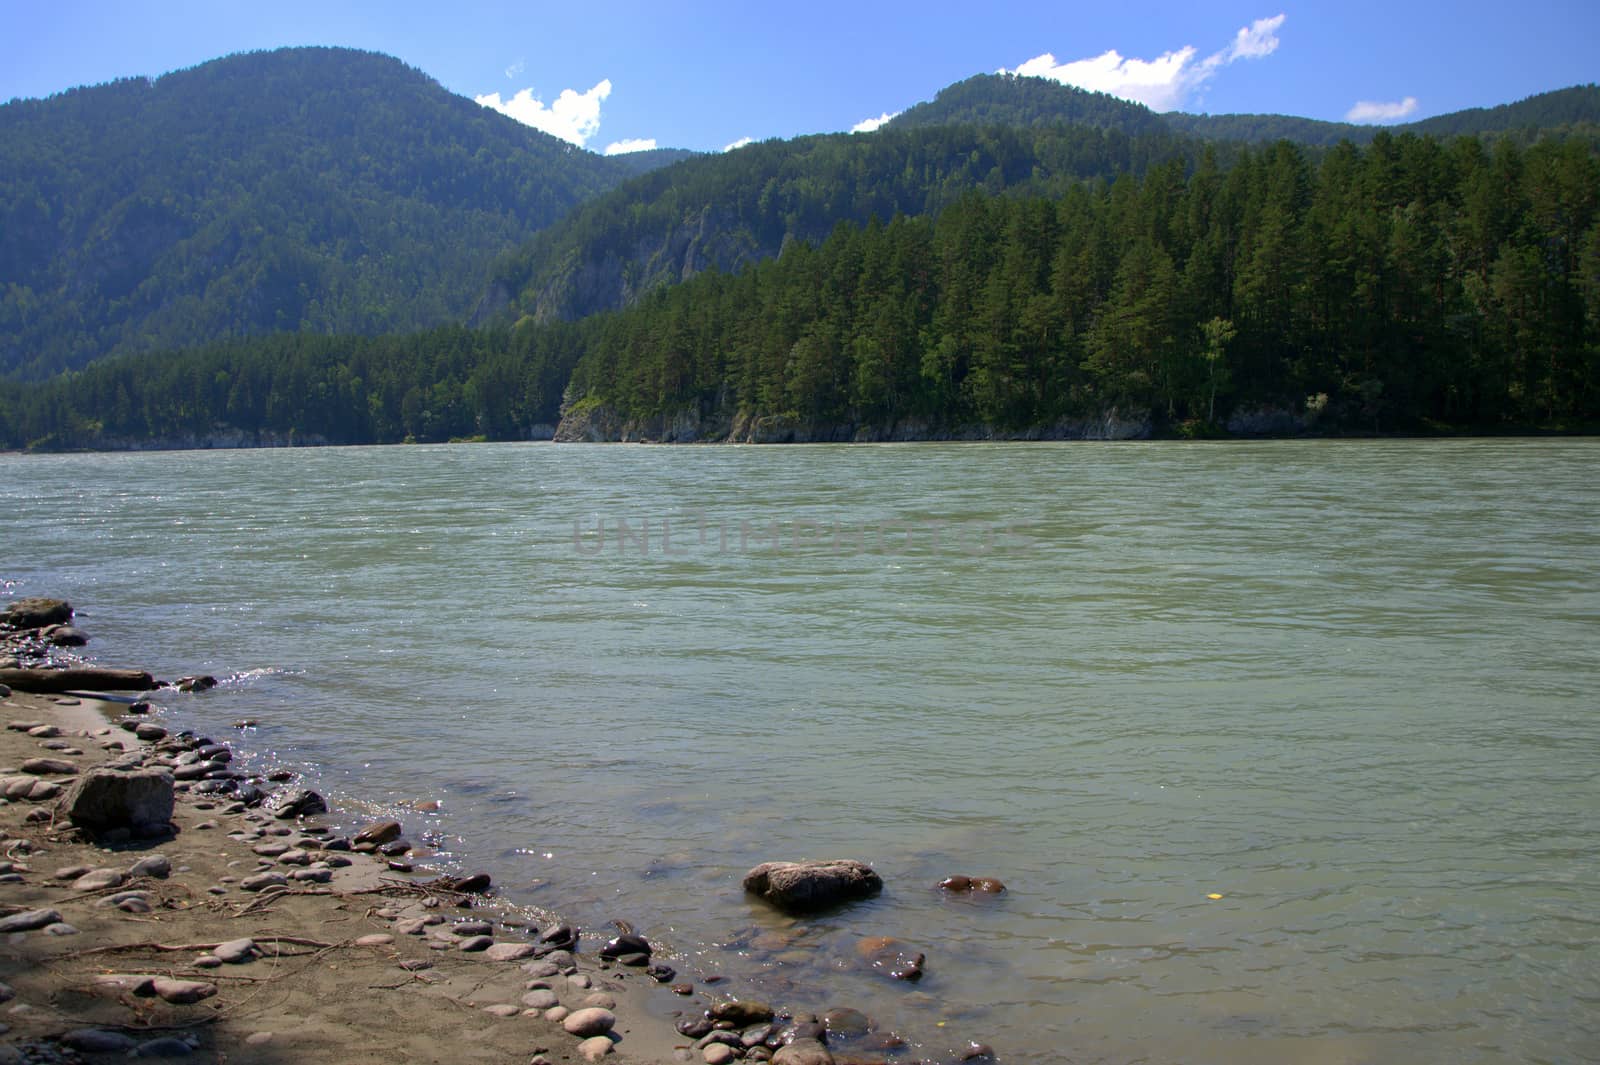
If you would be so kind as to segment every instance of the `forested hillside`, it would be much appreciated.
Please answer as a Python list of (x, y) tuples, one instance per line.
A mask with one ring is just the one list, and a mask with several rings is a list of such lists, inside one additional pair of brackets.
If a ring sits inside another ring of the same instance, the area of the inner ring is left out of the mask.
[(414, 329), (464, 318), (481, 292), (489, 262), (588, 198), (647, 167), (676, 160), (670, 151), (623, 162), (585, 152), (446, 91), (423, 74), (385, 56), (332, 48), (305, 48), (233, 56), (155, 79), (133, 79), (0, 106), (0, 373), (38, 378), (111, 354), (197, 344), (219, 338), (286, 330), (353, 333)]
[(819, 242), (841, 221), (856, 223), (938, 211), (974, 189), (1053, 196), (1082, 181), (1142, 171), (1169, 158), (1196, 158), (1199, 144), (1163, 132), (1133, 138), (1118, 130), (1059, 125), (1041, 129), (958, 125), (882, 130), (870, 135), (835, 134), (759, 143), (723, 155), (698, 158), (636, 179), (586, 204), (496, 265), (491, 292), (477, 320), (570, 319), (625, 306), (658, 287), (678, 283), (712, 266), (729, 272), (774, 256), (791, 241)]
[(945, 435), (1051, 435), (1110, 413), (1158, 432), (1426, 431), (1593, 427), (1600, 418), (1600, 158), (1580, 141), (1536, 143), (1378, 135), (1366, 149), (1343, 144), (1316, 160), (1289, 142), (1245, 152), (1226, 169), (1208, 152), (1192, 170), (1182, 158), (1110, 181), (1076, 182), (1051, 197), (964, 192), (940, 213), (838, 226), (820, 246), (793, 241), (780, 256), (733, 274), (715, 270), (653, 293), (633, 309), (583, 320), (364, 340), (282, 337), (162, 357), (113, 360), (44, 387), (0, 389), (0, 444), (95, 447), (135, 439), (195, 440), (220, 431), (345, 442), (526, 436), (555, 419), (563, 390), (570, 434), (603, 438), (872, 439)]
[[(1031, 195), (1058, 195), (1076, 181), (1142, 172), (1152, 164), (1179, 157), (1194, 162), (1207, 142), (1225, 167), (1243, 143), (1286, 139), (1322, 149), (1344, 140), (1367, 144), (1380, 129), (1277, 115), (1158, 115), (1144, 106), (1035, 77), (979, 75), (946, 88), (932, 101), (912, 107), (874, 134), (811, 137), (757, 144), (723, 156), (708, 156), (627, 184), (585, 205), (501, 261), (474, 321), (568, 318), (627, 306), (660, 286), (679, 283), (712, 265), (728, 271), (774, 256), (790, 240), (821, 241), (837, 222), (936, 212), (970, 189)], [(1587, 86), (1547, 93), (1504, 107), (1446, 115), (1413, 124), (1420, 133), (1498, 132), (1524, 143), (1570, 135), (1590, 144), (1600, 143), (1600, 88)]]
[(1330, 147), (1343, 140), (1365, 145), (1382, 131), (1394, 135), (1409, 133), (1439, 137), (1495, 134), (1507, 136), (1526, 146), (1540, 139), (1575, 134), (1592, 142), (1600, 137), (1600, 86), (1585, 85), (1539, 94), (1517, 102), (1490, 108), (1474, 108), (1399, 125), (1385, 127), (1321, 121), (1284, 115), (1254, 114), (1193, 115), (1175, 112), (1160, 116), (1173, 131), (1208, 139), (1262, 143), (1285, 139), (1307, 146)]

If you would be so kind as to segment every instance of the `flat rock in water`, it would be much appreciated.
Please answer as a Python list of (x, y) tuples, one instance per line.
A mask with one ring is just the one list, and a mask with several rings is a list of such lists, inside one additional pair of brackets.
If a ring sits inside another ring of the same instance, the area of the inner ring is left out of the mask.
[(807, 912), (873, 896), (882, 890), (882, 880), (870, 867), (858, 861), (845, 859), (819, 861), (763, 863), (748, 872), (742, 882), (746, 891), (758, 895), (787, 912)]
[(773, 1007), (765, 1002), (754, 1000), (732, 1000), (715, 1004), (708, 1009), (708, 1015), (711, 1020), (731, 1023), (735, 1028), (743, 1028), (756, 1024), (771, 1021), (775, 1014)]
[(492, 937), (485, 935), (468, 936), (458, 942), (457, 949), (463, 952), (479, 952), (486, 951), (493, 943)]
[(57, 693), (69, 691), (148, 691), (157, 685), (150, 673), (135, 670), (89, 667), (76, 667), (64, 669), (16, 668), (0, 669), (0, 682), (16, 690), (38, 693)]
[(922, 977), (926, 960), (923, 954), (894, 937), (866, 937), (856, 943), (856, 953), (878, 971), (900, 980), (915, 981)]
[(307, 789), (291, 789), (274, 795), (261, 806), (276, 818), (286, 820), (301, 816), (308, 816), (327, 812), (326, 802), (317, 792)]
[(372, 823), (360, 831), (353, 839), (353, 843), (369, 843), (380, 846), (398, 839), (402, 833), (402, 827), (399, 822), (391, 821)]
[(652, 952), (652, 947), (643, 937), (632, 933), (626, 933), (613, 938), (600, 948), (599, 955), (603, 958), (618, 958), (625, 955), (643, 954), (647, 959)]
[(1008, 890), (1002, 882), (993, 877), (958, 875), (946, 878), (938, 885), (944, 891), (957, 894), (973, 893), (984, 894), (1000, 894)]
[(772, 1065), (834, 1065), (834, 1058), (821, 1042), (811, 1039), (800, 1039), (777, 1050), (772, 1059)]
[(8, 604), (4, 611), (0, 611), (0, 627), (18, 630), (32, 630), (69, 622), (73, 614), (73, 609), (68, 601), (43, 597), (27, 597)]

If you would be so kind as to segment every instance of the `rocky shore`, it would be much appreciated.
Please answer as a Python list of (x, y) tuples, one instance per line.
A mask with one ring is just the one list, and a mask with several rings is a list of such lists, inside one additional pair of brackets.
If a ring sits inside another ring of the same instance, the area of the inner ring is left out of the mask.
[[(185, 1057), (216, 1062), (578, 1062), (613, 1056), (621, 1061), (846, 1065), (913, 1061), (902, 1040), (848, 1007), (810, 1015), (741, 996), (713, 975), (696, 985), (681, 978), (624, 921), (596, 936), (557, 922), (537, 927), (520, 911), (499, 901), (490, 874), (442, 875), (417, 868), (400, 822), (348, 825), (288, 769), (252, 775), (235, 767), (233, 744), (175, 729), (160, 707), (162, 683), (139, 670), (111, 670), (85, 663), (75, 652), (86, 640), (64, 602), (24, 599), (0, 611), (0, 975), (0, 1062), (91, 1062), (134, 1057)], [(876, 893), (882, 882), (860, 863), (770, 863), (750, 872), (745, 888), (780, 907), (802, 911)], [(896, 980), (917, 981), (924, 957), (891, 939), (861, 942), (861, 959)], [(967, 1043), (938, 1060), (993, 1061), (988, 1047)], [(204, 691), (210, 678), (190, 677), (176, 685)]]

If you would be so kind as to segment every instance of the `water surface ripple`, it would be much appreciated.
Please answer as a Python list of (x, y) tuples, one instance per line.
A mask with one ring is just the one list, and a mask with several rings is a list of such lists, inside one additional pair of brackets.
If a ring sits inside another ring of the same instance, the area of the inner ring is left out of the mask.
[[(437, 797), (445, 809), (408, 827), (436, 832), (456, 861), (489, 867), (525, 903), (554, 907), (591, 929), (622, 916), (674, 950), (685, 973), (737, 975), (798, 1006), (858, 1005), (931, 1051), (976, 1035), (1014, 1062), (1530, 1062), (1592, 1060), (1600, 1041), (1600, 495), (1596, 441), (1494, 441), (735, 448), (512, 445), (0, 458), (0, 572), (14, 594), (64, 594), (78, 603), (102, 659), (237, 677), (225, 690), (174, 703), (182, 720), (217, 734), (242, 715), (263, 721), (250, 744), (312, 770), (324, 788), (377, 809)], [(890, 886), (878, 901), (796, 926), (743, 898), (738, 876), (758, 860), (852, 855), (872, 862)], [(850, 945), (858, 935), (896, 935), (928, 953), (928, 976), (915, 990), (859, 972)], [(1000, 876), (1013, 890), (998, 900), (942, 899), (932, 886), (952, 872)]]

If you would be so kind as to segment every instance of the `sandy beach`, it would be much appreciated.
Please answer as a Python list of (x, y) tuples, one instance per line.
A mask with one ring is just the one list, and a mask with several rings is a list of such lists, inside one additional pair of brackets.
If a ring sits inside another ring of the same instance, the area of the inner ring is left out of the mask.
[[(201, 1061), (480, 1062), (578, 1061), (603, 1051), (562, 1027), (565, 1014), (598, 1007), (616, 1020), (601, 1036), (621, 1061), (668, 1061), (686, 1041), (637, 1002), (647, 977), (560, 950), (534, 961), (532, 932), (482, 896), (434, 891), (392, 871), (379, 856), (317, 847), (339, 838), (321, 816), (279, 819), (257, 809), (228, 813), (229, 802), (179, 792), (169, 838), (95, 844), (58, 817), (55, 802), (12, 801), (0, 808), (3, 851), (0, 918), (53, 910), (59, 919), (0, 938), (0, 980), (6, 984), (0, 1061), (92, 1061), (193, 1052)], [(126, 706), (82, 697), (12, 694), (0, 702), (0, 777), (13, 778), (41, 757), (86, 769), (115, 755), (158, 750), (113, 723)], [(242, 885), (263, 871), (281, 875), (332, 860), (328, 882), (290, 880), (251, 892)], [(202, 985), (192, 1003), (139, 990), (138, 979), (151, 976)], [(214, 948), (243, 941), (244, 959), (219, 963)], [(38, 779), (61, 783), (76, 774), (40, 773)], [(108, 883), (95, 888), (85, 874), (100, 870)]]

